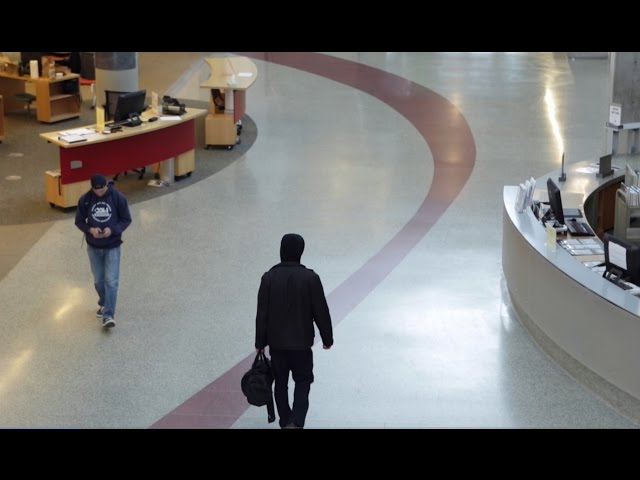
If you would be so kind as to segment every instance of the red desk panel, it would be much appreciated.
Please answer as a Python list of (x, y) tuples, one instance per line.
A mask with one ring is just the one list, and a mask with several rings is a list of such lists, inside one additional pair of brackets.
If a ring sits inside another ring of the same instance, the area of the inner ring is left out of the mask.
[[(61, 184), (67, 184), (90, 179), (96, 173), (111, 175), (125, 171), (160, 162), (179, 155), (195, 148), (195, 119), (179, 123), (166, 128), (136, 135), (117, 138), (119, 133), (110, 134), (114, 137), (107, 142), (93, 143), (72, 148), (59, 148), (60, 154)], [(71, 168), (71, 161), (80, 161), (83, 165), (79, 168)]]

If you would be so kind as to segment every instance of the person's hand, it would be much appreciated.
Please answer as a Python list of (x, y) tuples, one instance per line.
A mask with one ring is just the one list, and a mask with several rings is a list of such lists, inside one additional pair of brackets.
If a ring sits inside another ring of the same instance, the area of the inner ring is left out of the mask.
[(110, 228), (108, 227), (107, 227), (102, 230), (103, 236), (105, 238), (107, 238), (111, 236), (112, 232)]
[(95, 238), (103, 238), (103, 231), (98, 227), (92, 227), (89, 229), (89, 233)]
[(323, 349), (327, 350), (331, 349), (331, 346), (323, 345)]

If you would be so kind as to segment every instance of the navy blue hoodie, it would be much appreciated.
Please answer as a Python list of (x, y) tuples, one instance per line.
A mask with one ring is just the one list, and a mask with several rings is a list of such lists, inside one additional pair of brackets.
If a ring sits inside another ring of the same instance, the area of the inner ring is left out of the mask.
[[(79, 200), (76, 214), (75, 223), (78, 228), (85, 233), (87, 243), (93, 247), (106, 249), (116, 247), (122, 244), (122, 232), (130, 225), (132, 221), (127, 201), (124, 195), (115, 189), (113, 182), (109, 182), (107, 191), (101, 198), (91, 190), (82, 195)], [(104, 238), (95, 238), (88, 232), (91, 227), (105, 228), (109, 227), (112, 233), (110, 237)]]

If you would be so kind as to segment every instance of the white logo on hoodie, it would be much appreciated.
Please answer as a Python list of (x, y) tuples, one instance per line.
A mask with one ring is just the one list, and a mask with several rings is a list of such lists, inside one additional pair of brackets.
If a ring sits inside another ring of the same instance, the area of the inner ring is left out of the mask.
[(91, 216), (96, 222), (101, 223), (108, 223), (112, 216), (112, 212), (111, 207), (107, 202), (103, 201), (99, 201), (92, 205)]

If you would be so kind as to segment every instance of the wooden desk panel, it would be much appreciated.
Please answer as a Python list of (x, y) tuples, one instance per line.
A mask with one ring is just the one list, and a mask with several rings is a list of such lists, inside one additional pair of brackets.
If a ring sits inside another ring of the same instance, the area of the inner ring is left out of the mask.
[(26, 84), (34, 81), (30, 76), (13, 74), (4, 72), (0, 72), (0, 93), (4, 98), (4, 107), (7, 112), (20, 111), (24, 110), (25, 106), (24, 102), (17, 101), (15, 98), (16, 93), (26, 93)]
[[(133, 169), (160, 162), (179, 155), (195, 148), (195, 121), (193, 119), (183, 122), (177, 122), (168, 130), (155, 130), (141, 133), (140, 135), (117, 137), (117, 133), (112, 135), (113, 141), (98, 143), (83, 142), (76, 148), (71, 149), (65, 148), (60, 148), (60, 166), (62, 177), (62, 184), (67, 184), (89, 179), (96, 173), (111, 175)], [(72, 168), (72, 162), (81, 161), (82, 166), (78, 168)]]

